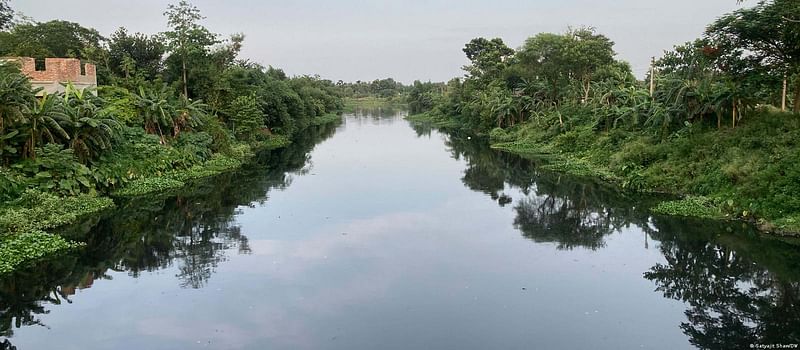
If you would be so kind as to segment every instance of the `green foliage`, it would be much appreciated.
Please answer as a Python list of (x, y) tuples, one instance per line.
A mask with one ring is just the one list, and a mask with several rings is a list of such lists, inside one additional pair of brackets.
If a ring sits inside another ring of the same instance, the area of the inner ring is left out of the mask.
[(0, 203), (8, 201), (16, 198), (20, 195), (27, 185), (26, 179), (17, 173), (4, 168), (0, 167)]
[(50, 57), (75, 57), (85, 59), (89, 58), (91, 50), (98, 48), (104, 39), (96, 30), (83, 27), (77, 23), (60, 20), (53, 20), (48, 22), (26, 23), (15, 25), (11, 30), (0, 47), (0, 56), (17, 56), (41, 58)]
[(73, 249), (80, 247), (83, 244), (68, 242), (62, 237), (38, 231), (32, 231), (8, 237), (0, 238), (0, 276), (7, 274), (22, 266), (33, 263), (40, 259)]
[(391, 99), (399, 97), (405, 92), (406, 88), (402, 83), (398, 82), (391, 78), (377, 79), (370, 82), (358, 81), (351, 83), (347, 83), (340, 80), (336, 84), (336, 88), (342, 96), (351, 99)]
[(666, 215), (678, 216), (695, 217), (714, 219), (719, 219), (724, 218), (724, 216), (714, 203), (710, 200), (704, 197), (696, 197), (692, 196), (679, 200), (662, 202), (656, 205), (652, 210), (653, 212)]
[(113, 196), (128, 197), (132, 197), (145, 195), (155, 193), (161, 193), (181, 188), (186, 185), (184, 182), (167, 177), (161, 176), (163, 177), (148, 177), (135, 180), (128, 183), (121, 189), (113, 192)]
[(103, 109), (105, 102), (88, 89), (80, 90), (71, 85), (67, 85), (66, 91), (61, 97), (60, 110), (58, 114), (64, 121), (64, 129), (69, 137), (67, 142), (78, 158), (84, 163), (111, 148), (111, 144), (119, 129), (119, 123)]
[[(166, 64), (174, 66), (173, 71), (180, 71), (182, 76), (181, 83), (184, 97), (189, 97), (189, 76), (195, 77), (200, 67), (195, 66), (195, 61), (203, 61), (206, 57), (208, 47), (218, 42), (216, 36), (198, 22), (204, 18), (200, 13), (199, 9), (186, 1), (182, 0), (177, 5), (169, 5), (165, 15), (168, 19), (168, 24), (172, 29), (162, 34), (166, 41), (166, 48), (171, 54)], [(192, 79), (192, 84), (197, 83), (196, 79)]]
[(228, 113), (229, 119), (233, 126), (234, 133), (237, 139), (249, 141), (254, 139), (257, 133), (264, 128), (264, 117), (256, 99), (254, 95), (248, 96), (239, 96), (230, 103), (228, 107), (230, 111)]
[(8, 0), (0, 0), (0, 32), (11, 27), (12, 21), (14, 16), (14, 12), (12, 8), (8, 5)]
[(29, 190), (6, 207), (0, 209), (0, 235), (22, 233), (31, 231), (52, 229), (76, 222), (81, 218), (92, 215), (113, 207), (114, 203), (111, 199), (84, 194), (76, 196), (61, 197), (48, 193), (33, 190)]
[(313, 126), (320, 126), (341, 121), (342, 119), (343, 118), (339, 115), (334, 113), (328, 113), (330, 114), (321, 115), (316, 117), (311, 121), (310, 125)]
[(156, 36), (149, 36), (139, 33), (131, 34), (124, 28), (119, 28), (116, 32), (111, 35), (108, 42), (108, 64), (112, 74), (119, 78), (119, 82), (129, 87), (133, 87), (141, 84), (142, 82), (155, 79), (161, 69), (162, 57), (165, 51), (165, 45)]
[(473, 78), (481, 80), (488, 80), (496, 78), (499, 73), (505, 66), (507, 59), (514, 54), (514, 50), (505, 45), (502, 39), (498, 38), (491, 39), (479, 38), (475, 38), (465, 45), (463, 51), (472, 64), (463, 68)]
[(79, 162), (72, 149), (62, 149), (62, 145), (48, 144), (38, 151), (37, 158), (25, 160), (14, 165), (13, 168), (30, 180), (29, 184), (41, 190), (64, 195), (76, 195), (94, 190), (95, 186), (91, 170)]
[(173, 146), (185, 154), (194, 159), (193, 162), (203, 162), (210, 158), (213, 152), (211, 147), (214, 141), (212, 137), (208, 133), (202, 132), (189, 132), (187, 133), (181, 133), (174, 141)]
[[(214, 154), (207, 162), (184, 169), (172, 171), (162, 176), (141, 178), (127, 183), (120, 189), (113, 192), (113, 196), (126, 197), (134, 197), (158, 193), (163, 193), (182, 188), (189, 181), (218, 175), (225, 172), (237, 169), (242, 166), (242, 161), (237, 159), (218, 154)], [(243, 152), (242, 156), (249, 156), (249, 151)]]
[[(750, 219), (756, 216), (788, 227), (800, 211), (797, 140), (800, 130), (798, 115), (776, 112), (784, 76), (789, 84), (788, 102), (800, 111), (800, 81), (797, 19), (800, 9), (795, 0), (771, 0), (725, 15), (710, 26), (702, 38), (676, 47), (654, 62), (653, 72), (643, 81), (636, 81), (627, 62), (616, 61), (612, 41), (592, 28), (571, 29), (564, 34), (542, 33), (529, 38), (519, 50), (509, 50), (500, 40), (472, 39), (464, 50), (471, 64), (464, 67), (468, 77), (443, 84), (417, 84), (409, 89), (409, 103), (431, 112), (407, 119), (449, 128), (466, 129), (477, 135), (488, 135), (495, 148), (548, 159), (545, 168), (611, 180), (626, 189), (694, 195), (712, 199), (716, 209), (732, 217)], [(687, 213), (693, 204), (699, 216), (708, 216), (694, 198), (673, 207)]]
[[(263, 67), (238, 58), (244, 38), (244, 34), (234, 34), (224, 41), (200, 24), (203, 17), (197, 8), (185, 1), (169, 6), (165, 14), (170, 30), (160, 35), (131, 34), (122, 27), (107, 40), (95, 30), (70, 22), (22, 23), (5, 32), (9, 13), (6, 1), (0, 0), (0, 56), (73, 57), (96, 64), (100, 90), (82, 90), (68, 84), (66, 92), (38, 98), (30, 83), (15, 64), (0, 62), (0, 209), (0, 236), (54, 228), (113, 205), (110, 199), (93, 197), (98, 194), (133, 196), (166, 191), (184, 186), (187, 182), (238, 168), (258, 152), (286, 146), (297, 133), (308, 127), (332, 123), (341, 119), (336, 113), (342, 110), (341, 87), (317, 76), (288, 77), (281, 69)], [(404, 87), (390, 79), (376, 83), (382, 95), (394, 95)]]
[(438, 84), (436, 83), (415, 81), (410, 88), (406, 101), (408, 103), (409, 109), (412, 114), (423, 113), (433, 108), (437, 101), (437, 97), (443, 87), (442, 84)]

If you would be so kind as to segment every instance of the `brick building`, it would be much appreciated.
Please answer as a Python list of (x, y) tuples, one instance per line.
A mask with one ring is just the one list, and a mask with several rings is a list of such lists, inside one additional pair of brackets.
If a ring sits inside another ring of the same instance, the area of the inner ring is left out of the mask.
[(37, 70), (35, 58), (27, 57), (2, 58), (7, 61), (15, 61), (20, 64), (21, 72), (29, 77), (34, 88), (42, 88), (38, 95), (45, 93), (51, 94), (65, 91), (65, 85), (70, 82), (75, 87), (80, 90), (97, 87), (96, 66), (90, 63), (82, 64), (79, 59), (71, 58), (44, 58), (44, 69)]

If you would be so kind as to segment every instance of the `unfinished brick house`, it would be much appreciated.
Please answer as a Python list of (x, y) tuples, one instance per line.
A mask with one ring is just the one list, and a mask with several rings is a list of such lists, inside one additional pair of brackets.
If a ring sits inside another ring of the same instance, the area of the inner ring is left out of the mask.
[(16, 62), (20, 64), (21, 72), (29, 77), (34, 88), (43, 88), (37, 95), (42, 96), (44, 93), (51, 94), (65, 91), (65, 85), (70, 82), (76, 88), (82, 90), (88, 88), (93, 88), (97, 87), (96, 67), (92, 64), (82, 64), (79, 59), (71, 58), (44, 58), (44, 69), (37, 70), (36, 59), (28, 57), (9, 57), (1, 60)]

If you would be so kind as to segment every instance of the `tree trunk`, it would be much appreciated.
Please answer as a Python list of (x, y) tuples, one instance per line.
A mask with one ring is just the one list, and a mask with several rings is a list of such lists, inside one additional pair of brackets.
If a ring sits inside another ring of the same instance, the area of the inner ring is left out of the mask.
[(733, 102), (732, 115), (732, 127), (735, 128), (736, 124), (737, 107), (735, 99)]
[(786, 111), (786, 107), (787, 87), (787, 77), (788, 76), (784, 75), (783, 83), (782, 96), (782, 100), (781, 111), (784, 112)]
[(188, 90), (187, 75), (186, 62), (185, 55), (182, 59), (182, 68), (184, 97), (188, 98)]
[(36, 148), (36, 142), (37, 126), (36, 119), (34, 119), (32, 125), (31, 142), (31, 146), (30, 153), (31, 159), (35, 159), (36, 157), (35, 146)]
[(800, 112), (800, 78), (799, 76), (796, 80), (795, 87), (793, 105), (793, 112), (796, 113)]
[(586, 80), (586, 85), (584, 89), (584, 95), (583, 102), (585, 105), (588, 101), (588, 100), (590, 89), (590, 80)]
[(650, 81), (649, 93), (651, 98), (654, 98), (655, 83), (654, 78), (655, 80), (655, 60), (654, 56), (651, 60)]

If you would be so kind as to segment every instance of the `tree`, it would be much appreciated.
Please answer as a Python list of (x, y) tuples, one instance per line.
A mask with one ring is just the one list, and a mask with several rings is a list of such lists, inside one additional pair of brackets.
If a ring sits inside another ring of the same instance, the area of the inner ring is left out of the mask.
[(94, 29), (83, 27), (77, 23), (59, 20), (55, 20), (47, 22), (14, 25), (7, 42), (3, 45), (6, 52), (0, 54), (41, 58), (48, 57), (71, 57), (87, 59), (86, 52), (88, 48), (98, 48), (105, 39)]
[(204, 18), (200, 13), (199, 9), (186, 1), (182, 0), (176, 5), (169, 5), (167, 10), (164, 14), (168, 19), (168, 25), (173, 29), (164, 33), (163, 34), (167, 41), (166, 47), (171, 54), (177, 56), (180, 63), (181, 78), (184, 96), (189, 97), (188, 88), (188, 80), (189, 60), (194, 56), (206, 56), (208, 47), (213, 44), (217, 43), (216, 35), (198, 23)]
[(465, 45), (463, 51), (472, 64), (463, 67), (470, 77), (482, 80), (492, 79), (496, 77), (502, 69), (509, 58), (514, 54), (514, 50), (505, 45), (502, 39), (498, 38), (491, 39), (479, 38), (475, 38)]
[[(727, 44), (736, 48), (727, 54), (739, 59), (747, 61), (751, 67), (767, 67), (778, 76), (788, 75), (797, 77), (800, 73), (800, 2), (793, 0), (762, 0), (756, 6), (737, 10), (720, 18), (707, 29), (706, 33), (714, 43)], [(795, 78), (793, 111), (800, 112), (800, 78)]]
[(13, 10), (8, 3), (8, 0), (0, 0), (0, 31), (8, 29), (11, 27), (14, 14)]
[(257, 132), (264, 128), (264, 116), (254, 95), (249, 96), (241, 96), (232, 101), (229, 107), (230, 120), (233, 125), (234, 135), (241, 140), (252, 140), (255, 136)]
[(601, 70), (616, 63), (614, 59), (613, 42), (603, 35), (597, 34), (593, 28), (570, 29), (566, 34), (542, 33), (527, 39), (517, 55), (518, 60), (523, 69), (525, 79), (532, 81), (538, 79), (544, 80), (549, 87), (549, 99), (553, 102), (561, 101), (563, 92), (569, 89), (573, 79), (579, 81), (583, 92), (580, 99), (584, 102), (588, 100), (591, 83), (595, 80), (595, 75)]
[(131, 78), (139, 74), (144, 79), (151, 80), (156, 78), (161, 68), (162, 59), (165, 49), (164, 44), (154, 37), (150, 37), (142, 33), (129, 34), (125, 28), (119, 28), (116, 32), (111, 35), (108, 43), (109, 59), (109, 65), (112, 73), (118, 77), (127, 78)]

